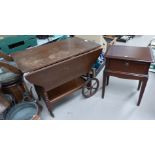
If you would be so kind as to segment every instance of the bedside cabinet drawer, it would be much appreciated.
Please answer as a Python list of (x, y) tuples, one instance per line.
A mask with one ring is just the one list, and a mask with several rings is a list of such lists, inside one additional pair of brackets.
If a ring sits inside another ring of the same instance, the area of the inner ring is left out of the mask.
[(147, 62), (147, 64), (143, 62), (138, 62), (126, 60), (121, 60), (111, 59), (107, 59), (106, 62), (107, 65), (109, 70), (114, 71), (118, 71), (130, 73), (141, 74), (148, 74), (148, 70), (150, 65)]

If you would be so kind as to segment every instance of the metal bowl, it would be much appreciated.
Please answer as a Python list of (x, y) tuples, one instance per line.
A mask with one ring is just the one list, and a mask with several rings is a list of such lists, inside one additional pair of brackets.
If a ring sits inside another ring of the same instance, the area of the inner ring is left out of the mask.
[(17, 104), (10, 109), (7, 113), (5, 117), (6, 120), (29, 120), (33, 119), (34, 116), (38, 114), (38, 106), (34, 103), (28, 103), (25, 102)]

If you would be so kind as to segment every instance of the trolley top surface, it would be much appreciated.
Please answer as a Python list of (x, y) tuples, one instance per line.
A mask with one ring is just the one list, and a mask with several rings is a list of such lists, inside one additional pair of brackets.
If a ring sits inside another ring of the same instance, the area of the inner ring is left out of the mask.
[(34, 71), (50, 65), (52, 65), (61, 61), (66, 60), (72, 57), (78, 56), (78, 55), (86, 53), (91, 51), (97, 48), (98, 48), (102, 47), (100, 45), (96, 43), (91, 41), (85, 40), (79, 38), (73, 37), (74, 38), (69, 38), (62, 41), (59, 41), (51, 43), (38, 47), (37, 47), (20, 52), (13, 53), (12, 56), (18, 67), (23, 73)]

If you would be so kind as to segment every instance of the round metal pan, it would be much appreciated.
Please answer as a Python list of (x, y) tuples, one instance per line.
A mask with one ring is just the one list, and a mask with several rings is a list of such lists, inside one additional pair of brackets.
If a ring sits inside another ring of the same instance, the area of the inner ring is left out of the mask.
[(8, 112), (5, 117), (6, 120), (29, 120), (33, 119), (34, 116), (38, 114), (38, 106), (36, 104), (32, 103), (23, 103), (25, 102), (17, 104), (11, 108)]

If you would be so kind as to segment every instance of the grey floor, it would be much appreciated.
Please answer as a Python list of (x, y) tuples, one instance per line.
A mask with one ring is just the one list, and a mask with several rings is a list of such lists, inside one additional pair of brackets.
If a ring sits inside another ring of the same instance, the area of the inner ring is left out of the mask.
[[(100, 82), (100, 86), (99, 90), (93, 97), (86, 99), (81, 95), (81, 90), (74, 93), (60, 101), (59, 101), (53, 112), (56, 118), (52, 118), (49, 113), (44, 102), (42, 100), (41, 104), (43, 105), (43, 110), (41, 114), (41, 119), (46, 120), (52, 119), (53, 120), (110, 120), (127, 120), (131, 119), (140, 120), (155, 119), (155, 101), (154, 97), (155, 93), (155, 73), (149, 73), (149, 79), (140, 107), (135, 106), (138, 100), (139, 91), (137, 91), (138, 81), (132, 80), (126, 80), (113, 77), (110, 77), (110, 82), (108, 87), (106, 87), (105, 98), (103, 99), (101, 98), (102, 82), (102, 70), (97, 78), (98, 78)], [(131, 40), (126, 43), (116, 43), (119, 44), (123, 44), (133, 46), (147, 46), (152, 38), (153, 36), (138, 36)]]

